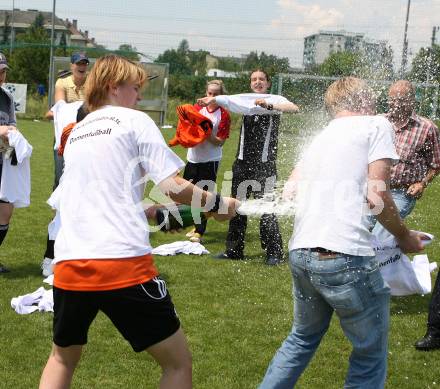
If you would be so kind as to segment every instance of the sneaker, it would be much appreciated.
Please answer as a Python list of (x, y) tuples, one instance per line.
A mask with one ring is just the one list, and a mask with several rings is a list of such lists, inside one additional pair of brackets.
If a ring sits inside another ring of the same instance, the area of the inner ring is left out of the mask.
[(196, 232), (188, 239), (192, 242), (200, 243), (202, 240), (202, 235), (199, 233)]
[(244, 260), (244, 257), (242, 256), (233, 256), (229, 255), (225, 252), (223, 252), (212, 256), (213, 259), (220, 260)]
[(10, 271), (10, 270), (0, 263), (0, 273), (9, 273)]
[(42, 276), (47, 277), (53, 274), (53, 267), (52, 263), (53, 259), (49, 258), (44, 258), (41, 265), (42, 272)]
[(196, 232), (195, 228), (193, 229), (187, 233), (186, 232), (186, 237), (191, 238)]
[(280, 264), (284, 262), (284, 260), (283, 258), (273, 257), (268, 257), (265, 262), (267, 266), (275, 266)]

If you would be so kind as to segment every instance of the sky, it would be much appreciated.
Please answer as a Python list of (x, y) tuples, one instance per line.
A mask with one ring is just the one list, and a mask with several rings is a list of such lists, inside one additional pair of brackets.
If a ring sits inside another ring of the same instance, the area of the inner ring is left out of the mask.
[[(123, 44), (130, 44), (152, 59), (167, 49), (176, 48), (182, 39), (187, 39), (191, 50), (205, 49), (218, 56), (238, 56), (254, 51), (266, 53), (288, 58), (292, 67), (301, 66), (305, 36), (324, 30), (334, 31), (343, 29), (347, 31), (361, 33), (372, 39), (387, 40), (394, 50), (396, 68), (400, 67), (406, 12), (408, 0), (334, 0), (330, 1), (282, 0), (224, 0), (220, 1), (180, 0), (56, 0), (56, 15), (62, 18), (77, 19), (79, 28), (86, 31), (100, 43), (111, 49)], [(430, 45), (433, 26), (440, 26), (440, 0), (411, 0), (408, 36), (410, 61), (420, 48)], [(44, 11), (52, 11), (53, 0), (0, 0), (0, 9), (11, 9), (13, 4), (20, 9), (38, 9)], [(440, 31), (436, 39), (440, 44)]]

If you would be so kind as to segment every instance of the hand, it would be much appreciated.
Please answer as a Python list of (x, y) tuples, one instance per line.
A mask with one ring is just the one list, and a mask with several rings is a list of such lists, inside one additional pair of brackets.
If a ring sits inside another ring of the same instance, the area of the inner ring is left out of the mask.
[(200, 106), (205, 107), (211, 104), (216, 102), (215, 97), (203, 97), (198, 99), (197, 102)]
[(410, 230), (406, 235), (400, 238), (396, 238), (399, 246), (403, 253), (416, 253), (422, 251), (424, 247), (423, 241), (426, 236), (418, 232)]
[(220, 207), (219, 212), (208, 212), (204, 215), (207, 217), (211, 217), (212, 216), (215, 220), (220, 221), (224, 221), (229, 220), (237, 215), (236, 209), (241, 205), (240, 201), (234, 198), (228, 197), (222, 197), (222, 203)]
[(282, 200), (287, 201), (292, 201), (295, 199), (297, 186), (297, 182), (293, 180), (290, 180), (286, 182), (283, 188), (282, 196)]
[(408, 187), (407, 194), (418, 199), (421, 197), (425, 188), (424, 184), (422, 182), (418, 182), (413, 184)]
[(7, 136), (10, 130), (15, 130), (15, 127), (3, 125), (4, 126), (0, 126), (0, 137), (1, 137), (7, 140), (8, 139)]
[(268, 104), (267, 103), (265, 99), (259, 98), (261, 99), (256, 99), (254, 103), (256, 105), (266, 109)]

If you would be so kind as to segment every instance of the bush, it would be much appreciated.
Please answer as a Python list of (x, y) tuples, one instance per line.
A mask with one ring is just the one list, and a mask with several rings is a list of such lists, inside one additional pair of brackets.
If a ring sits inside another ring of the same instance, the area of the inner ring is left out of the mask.
[(22, 114), (17, 114), (17, 117), (21, 119), (44, 119), (45, 115), (48, 110), (48, 101), (47, 96), (41, 96), (34, 94), (28, 94), (27, 96), (26, 109), (26, 113)]

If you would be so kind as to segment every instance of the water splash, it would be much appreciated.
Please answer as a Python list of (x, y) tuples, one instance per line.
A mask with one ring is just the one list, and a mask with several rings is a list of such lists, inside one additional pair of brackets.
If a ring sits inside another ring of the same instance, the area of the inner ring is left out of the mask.
[(283, 200), (280, 195), (276, 195), (275, 193), (267, 193), (260, 199), (251, 200), (247, 200), (242, 202), (240, 207), (237, 209), (237, 213), (248, 216), (255, 216), (253, 217), (261, 216), (265, 214), (275, 214), (279, 216), (293, 216), (295, 213), (295, 202)]

